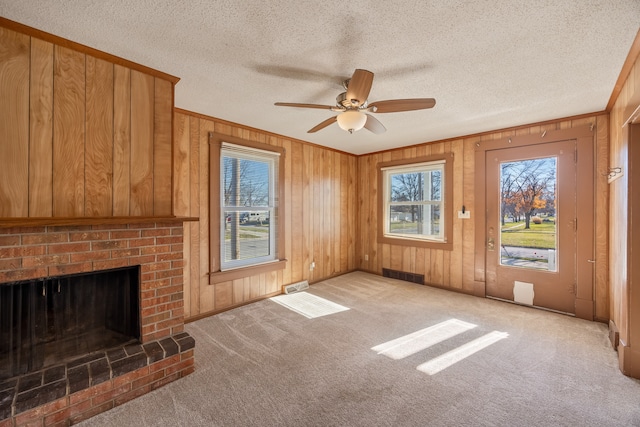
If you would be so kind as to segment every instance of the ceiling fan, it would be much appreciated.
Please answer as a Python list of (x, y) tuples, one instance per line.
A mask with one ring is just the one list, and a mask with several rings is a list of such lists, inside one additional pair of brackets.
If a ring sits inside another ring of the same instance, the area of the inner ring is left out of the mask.
[(337, 96), (335, 106), (313, 104), (276, 102), (276, 106), (322, 109), (326, 109), (341, 113), (322, 122), (310, 129), (307, 133), (314, 133), (326, 127), (335, 122), (344, 130), (350, 133), (365, 128), (377, 135), (387, 130), (381, 122), (369, 113), (388, 113), (427, 109), (434, 107), (436, 100), (431, 98), (395, 99), (368, 103), (368, 98), (373, 81), (374, 73), (361, 69), (356, 69), (350, 79), (344, 80), (343, 85), (345, 91)]

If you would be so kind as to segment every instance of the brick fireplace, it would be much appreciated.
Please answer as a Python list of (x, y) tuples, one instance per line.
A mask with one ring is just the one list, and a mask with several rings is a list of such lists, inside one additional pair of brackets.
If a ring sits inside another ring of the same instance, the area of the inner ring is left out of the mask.
[(0, 283), (7, 283), (135, 266), (139, 266), (140, 284), (139, 298), (140, 340), (82, 355), (17, 377), (0, 379), (0, 427), (31, 425), (67, 425), (75, 423), (107, 410), (193, 372), (194, 366), (193, 354), (195, 342), (184, 330), (183, 310), (183, 249), (182, 236), (183, 226), (181, 221), (158, 222), (138, 220), (134, 223), (99, 225), (48, 226), (0, 228)]

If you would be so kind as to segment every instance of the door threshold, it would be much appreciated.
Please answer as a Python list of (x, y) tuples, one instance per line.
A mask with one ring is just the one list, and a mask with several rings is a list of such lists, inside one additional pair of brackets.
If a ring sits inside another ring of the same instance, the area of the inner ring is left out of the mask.
[(516, 305), (538, 309), (542, 310), (570, 316), (575, 317), (575, 313), (566, 312), (539, 306), (519, 303), (515, 301), (491, 296), (485, 296), (485, 298), (509, 303)]

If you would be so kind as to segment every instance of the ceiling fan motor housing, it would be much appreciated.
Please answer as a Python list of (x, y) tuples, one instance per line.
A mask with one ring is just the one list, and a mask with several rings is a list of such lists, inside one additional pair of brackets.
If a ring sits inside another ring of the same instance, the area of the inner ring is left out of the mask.
[(336, 106), (343, 107), (347, 109), (351, 109), (366, 108), (366, 102), (359, 102), (359, 100), (353, 100), (347, 99), (346, 92), (341, 92), (336, 98)]

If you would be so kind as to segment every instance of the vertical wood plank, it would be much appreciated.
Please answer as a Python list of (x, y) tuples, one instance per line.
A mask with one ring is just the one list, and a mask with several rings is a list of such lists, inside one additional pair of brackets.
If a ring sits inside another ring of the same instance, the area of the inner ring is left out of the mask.
[(369, 190), (365, 192), (365, 197), (369, 198), (368, 208), (369, 207), (368, 217), (369, 237), (369, 246), (367, 250), (369, 254), (369, 264), (372, 268), (373, 272), (381, 274), (381, 270), (379, 267), (380, 256), (379, 251), (379, 247), (377, 239), (378, 232), (378, 228), (385, 219), (378, 219), (378, 208), (379, 198), (382, 197), (382, 189), (378, 188), (378, 173), (377, 166), (382, 156), (378, 154), (371, 156), (371, 160), (369, 174)]
[(301, 143), (292, 143), (291, 152), (289, 156), (291, 168), (291, 196), (288, 202), (291, 206), (291, 216), (289, 220), (291, 224), (291, 235), (287, 237), (291, 242), (291, 254), (290, 252), (292, 281), (295, 282), (303, 280), (304, 240), (304, 203), (303, 190), (304, 186), (303, 179), (303, 151)]
[(33, 38), (31, 42), (30, 106), (29, 133), (29, 216), (36, 217), (52, 217), (52, 206), (53, 176), (52, 161), (53, 139), (53, 54), (54, 48), (52, 43)]
[(425, 283), (431, 284), (432, 282), (433, 284), (432, 279), (431, 269), (432, 271), (431, 262), (431, 256), (432, 250), (430, 249), (426, 249), (426, 247), (423, 253), (422, 252), (423, 259), (421, 262), (424, 266), (424, 277)]
[(403, 252), (404, 246), (392, 245), (388, 245), (390, 248), (390, 268), (396, 270), (402, 271), (402, 264)]
[(313, 147), (313, 177), (311, 182), (313, 189), (313, 249), (312, 262), (315, 262), (315, 267), (312, 276), (314, 281), (318, 280), (323, 277), (324, 265), (324, 225), (323, 216), (324, 199), (323, 195), (324, 191), (323, 184), (323, 150), (318, 147)]
[(340, 153), (336, 152), (333, 152), (333, 158), (330, 165), (333, 167), (333, 176), (331, 188), (331, 210), (333, 217), (333, 235), (332, 240), (333, 244), (332, 263), (331, 274), (334, 275), (340, 273), (341, 257), (341, 242), (342, 238), (341, 233), (341, 225), (342, 207), (340, 194), (341, 180), (341, 166)]
[(358, 206), (357, 210), (358, 220), (358, 229), (356, 251), (356, 261), (358, 268), (367, 271), (371, 271), (371, 265), (369, 260), (365, 260), (366, 255), (368, 258), (369, 244), (368, 238), (369, 236), (369, 228), (367, 219), (369, 198), (365, 195), (368, 191), (369, 187), (368, 183), (369, 171), (369, 162), (370, 156), (363, 156), (358, 158), (358, 183), (357, 188), (362, 190), (357, 192)]
[(325, 150), (321, 150), (322, 159), (321, 170), (322, 182), (323, 214), (322, 246), (323, 250), (323, 277), (327, 277), (331, 275), (333, 270), (333, 229), (334, 225), (332, 184), (333, 180), (333, 165), (331, 164), (332, 152)]
[[(209, 272), (213, 270), (211, 263), (213, 252), (219, 257), (219, 240), (210, 244), (209, 237), (209, 229), (218, 225), (212, 222), (209, 188), (210, 178), (210, 156), (209, 133), (214, 131), (216, 125), (208, 120), (198, 120), (198, 128), (192, 127), (192, 140), (197, 137), (198, 155), (193, 151), (192, 160), (198, 159), (197, 175), (198, 183), (198, 193), (192, 197), (192, 216), (199, 216), (199, 234), (198, 242), (199, 246), (198, 250), (200, 254), (198, 275), (199, 279), (199, 286), (198, 301), (201, 312), (210, 311), (217, 303), (218, 294), (214, 292), (209, 284)], [(215, 209), (219, 209), (219, 200), (215, 200)], [(193, 296), (192, 301), (197, 297)]]
[(425, 274), (425, 262), (424, 253), (426, 249), (424, 248), (418, 247), (417, 249), (416, 247), (415, 258), (415, 272), (418, 274)]
[(358, 194), (360, 193), (358, 185), (359, 182), (357, 178), (359, 175), (359, 163), (355, 157), (349, 157), (348, 161), (349, 163), (348, 199), (350, 208), (350, 214), (348, 217), (348, 231), (348, 270), (350, 271), (357, 268), (359, 255), (355, 255), (362, 252), (357, 250), (357, 238), (360, 234), (360, 220), (358, 214)]
[[(595, 173), (595, 205), (596, 209), (595, 216), (595, 284), (595, 316), (599, 319), (609, 319), (610, 296), (608, 286), (608, 279), (609, 275), (607, 257), (609, 252), (608, 241), (608, 203), (609, 187), (606, 175), (599, 173)], [(595, 171), (607, 170), (609, 163), (608, 141), (609, 129), (609, 121), (606, 115), (597, 116), (596, 135), (596, 151), (595, 156), (596, 162)]]
[(113, 214), (116, 216), (128, 216), (130, 212), (131, 168), (131, 69), (118, 65), (114, 65), (114, 104), (113, 165)]
[(153, 216), (154, 203), (153, 205), (154, 137), (154, 78), (135, 70), (131, 70), (131, 186), (130, 215), (137, 216)]
[(154, 124), (153, 129), (154, 133), (153, 142), (153, 214), (157, 216), (166, 216), (172, 214), (172, 148), (171, 121), (167, 119), (172, 116), (173, 98), (173, 84), (166, 80), (155, 78), (154, 91)]
[(190, 121), (189, 116), (177, 112), (174, 117), (174, 139), (173, 156), (174, 160), (173, 169), (173, 196), (174, 214), (178, 216), (190, 216), (190, 195), (191, 191), (190, 180), (190, 168), (191, 164), (190, 159)]
[[(475, 220), (464, 221), (462, 231), (463, 237), (462, 254), (463, 272), (462, 276), (463, 282), (463, 289), (470, 292), (474, 290), (475, 256)], [(463, 142), (464, 155), (463, 153), (463, 189), (465, 206), (473, 213), (475, 209), (477, 215), (477, 206), (475, 203), (475, 166), (475, 145), (478, 140), (470, 139), (465, 139)], [(479, 186), (483, 183), (477, 183)]]
[(267, 285), (265, 290), (266, 294), (269, 294), (281, 291), (281, 283), (287, 283), (278, 277), (278, 272), (273, 271), (267, 274)]
[(53, 216), (85, 216), (84, 210), (85, 128), (85, 55), (67, 48), (56, 45), (54, 51), (54, 120), (53, 147)]
[(106, 61), (89, 56), (86, 59), (86, 105), (85, 178), (85, 216), (110, 216), (113, 212), (113, 153), (114, 149), (113, 140), (113, 99), (114, 94), (113, 81), (113, 65)]
[(415, 247), (407, 246), (403, 246), (401, 256), (402, 256), (401, 260), (402, 264), (401, 267), (401, 271), (410, 272), (415, 272), (414, 268), (415, 266), (415, 262), (414, 258), (415, 252)]
[(215, 310), (222, 310), (229, 307), (233, 304), (234, 282), (229, 281), (210, 286), (214, 288), (215, 298)]
[(245, 298), (244, 302), (256, 299), (261, 295), (264, 295), (264, 293), (261, 293), (261, 287), (264, 288), (264, 274), (260, 274), (262, 275), (252, 276), (251, 278), (249, 291), (249, 295)]
[(304, 231), (302, 235), (303, 243), (303, 249), (304, 257), (302, 267), (304, 277), (308, 280), (312, 280), (312, 276), (310, 270), (310, 265), (313, 255), (313, 229), (313, 189), (312, 185), (313, 175), (313, 147), (304, 144), (302, 153), (304, 166), (302, 170), (303, 188), (303, 198), (302, 196), (304, 210), (303, 221)]
[(28, 217), (29, 199), (28, 176), (29, 170), (29, 79), (30, 57), (30, 37), (4, 28), (0, 28), (0, 159), (0, 217)]
[[(291, 254), (292, 242), (292, 233), (293, 227), (292, 222), (292, 217), (293, 213), (291, 200), (292, 196), (292, 170), (291, 166), (292, 144), (290, 140), (282, 140), (281, 145), (285, 152), (284, 154), (285, 182), (281, 183), (285, 188), (284, 200), (279, 205), (279, 209), (283, 211), (285, 216), (285, 220), (284, 241), (279, 242), (280, 245), (283, 245), (285, 258), (289, 258)], [(292, 264), (288, 262), (282, 276), (282, 284), (288, 284), (293, 282), (292, 273)], [(277, 138), (273, 137), (270, 140), (277, 142)], [(271, 283), (267, 288), (271, 289)]]
[(454, 197), (452, 209), (453, 209), (453, 249), (450, 254), (448, 267), (449, 271), (449, 281), (446, 283), (453, 288), (462, 289), (462, 275), (463, 267), (462, 263), (463, 245), (463, 224), (465, 220), (458, 219), (456, 211), (464, 205), (468, 210), (464, 190), (464, 174), (463, 170), (464, 164), (464, 152), (462, 140), (456, 140), (452, 142), (453, 162), (453, 183), (449, 183), (454, 187), (453, 193)]
[[(173, 195), (173, 205), (177, 216), (189, 216), (189, 200), (190, 190), (189, 180), (190, 176), (189, 171), (190, 140), (189, 127), (190, 119), (187, 115), (180, 113), (175, 113), (173, 120), (174, 144), (173, 148), (174, 152)], [(192, 271), (192, 264), (195, 257), (191, 250), (193, 246), (191, 239), (192, 235), (192, 226), (197, 225), (186, 221), (183, 225), (183, 257), (184, 261), (183, 276), (183, 294), (185, 315), (186, 319), (192, 316), (191, 290), (193, 286)]]
[(339, 241), (340, 248), (339, 249), (340, 256), (339, 265), (339, 271), (344, 272), (349, 271), (349, 246), (351, 233), (348, 231), (354, 229), (349, 226), (349, 218), (356, 215), (353, 209), (351, 209), (350, 178), (352, 169), (349, 166), (349, 157), (342, 154), (339, 158), (341, 165), (340, 181), (336, 190), (339, 201), (339, 214), (338, 219), (340, 224)]
[[(185, 293), (190, 293), (191, 312), (200, 313), (202, 309), (201, 298), (201, 287), (207, 287), (205, 294), (209, 310), (215, 309), (216, 292), (211, 287), (208, 281), (209, 261), (207, 248), (209, 244), (209, 236), (201, 223), (209, 224), (208, 217), (190, 225), (190, 278), (189, 289), (185, 289)], [(200, 218), (203, 203), (207, 207), (207, 199), (200, 201), (202, 185), (208, 189), (208, 181), (203, 184), (200, 180), (201, 160), (201, 152), (208, 156), (208, 151), (201, 149), (202, 142), (200, 132), (200, 119), (191, 116), (186, 125), (189, 135), (188, 145), (189, 159), (189, 188), (186, 194), (189, 201), (187, 215)]]

